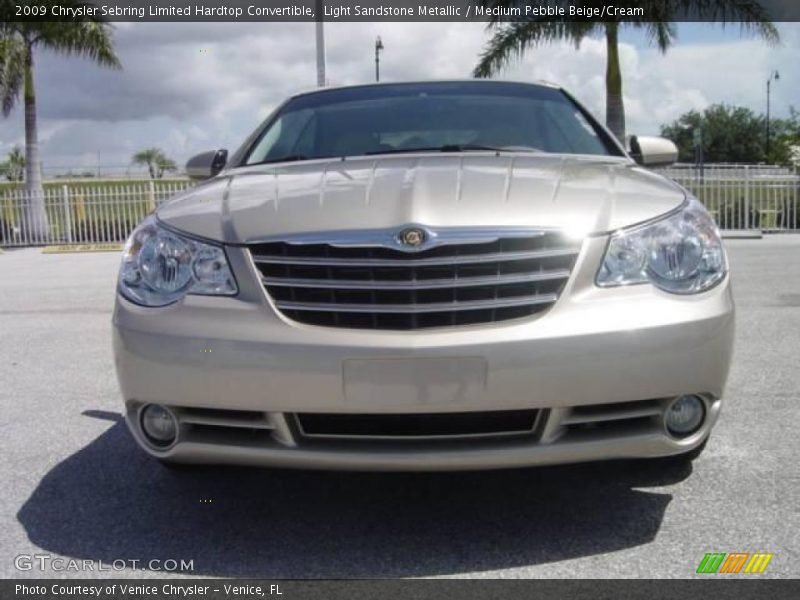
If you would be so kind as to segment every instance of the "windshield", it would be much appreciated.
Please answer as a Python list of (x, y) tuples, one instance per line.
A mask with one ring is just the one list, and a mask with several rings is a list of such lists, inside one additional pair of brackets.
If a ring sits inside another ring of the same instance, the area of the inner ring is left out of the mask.
[(620, 155), (620, 151), (581, 109), (560, 90), (542, 86), (493, 82), (465, 82), (461, 83), (396, 84), (338, 89), (299, 96), (289, 101), (271, 121), (251, 148), (243, 164), (253, 164), (318, 158), (406, 152), (417, 150), (451, 152), (478, 150), (499, 150), (598, 155)]

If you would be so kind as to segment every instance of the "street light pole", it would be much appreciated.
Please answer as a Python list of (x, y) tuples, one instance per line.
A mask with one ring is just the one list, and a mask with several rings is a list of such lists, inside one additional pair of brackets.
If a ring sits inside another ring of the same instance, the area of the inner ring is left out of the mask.
[(375, 40), (375, 78), (376, 82), (380, 82), (380, 53), (384, 48), (380, 35)]
[(324, 29), (323, 14), (323, 4), (322, 0), (316, 0), (316, 55), (317, 77), (317, 87), (324, 87), (326, 84), (325, 59)]
[(770, 149), (770, 100), (771, 84), (773, 80), (779, 81), (780, 77), (778, 70), (775, 70), (771, 72), (766, 84), (767, 98), (766, 121), (766, 141), (765, 148), (766, 160), (769, 161)]

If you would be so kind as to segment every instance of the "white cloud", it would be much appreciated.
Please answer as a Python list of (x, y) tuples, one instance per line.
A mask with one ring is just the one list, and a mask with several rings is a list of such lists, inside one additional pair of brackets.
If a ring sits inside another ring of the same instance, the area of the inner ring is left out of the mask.
[[(42, 148), (46, 165), (127, 164), (134, 150), (157, 145), (180, 161), (197, 151), (220, 146), (234, 148), (275, 105), (291, 93), (312, 87), (316, 79), (313, 23), (280, 24), (252, 23), (137, 24), (119, 23), (115, 35), (124, 70), (107, 71), (78, 59), (39, 55), (37, 77)], [(683, 112), (717, 102), (739, 103), (761, 112), (764, 106), (764, 85), (770, 69), (781, 69), (786, 75), (774, 88), (773, 107), (775, 115), (787, 114), (790, 102), (800, 96), (800, 81), (790, 75), (800, 61), (800, 23), (781, 24), (783, 46), (771, 49), (762, 42), (729, 36), (716, 43), (680, 43), (665, 56), (647, 46), (623, 41), (621, 48), (628, 127), (631, 132), (651, 133)], [(401, 80), (469, 77), (478, 55), (489, 35), (482, 24), (446, 23), (339, 23), (326, 25), (328, 80), (335, 85), (368, 82), (374, 79), (374, 36), (381, 35), (386, 48), (381, 57), (382, 80)], [(605, 101), (605, 41), (588, 38), (577, 51), (571, 44), (556, 44), (533, 49), (503, 72), (503, 78), (526, 80), (544, 79), (565, 85), (602, 120)], [(0, 129), (0, 149), (2, 153), (23, 141), (21, 112), (16, 110)]]

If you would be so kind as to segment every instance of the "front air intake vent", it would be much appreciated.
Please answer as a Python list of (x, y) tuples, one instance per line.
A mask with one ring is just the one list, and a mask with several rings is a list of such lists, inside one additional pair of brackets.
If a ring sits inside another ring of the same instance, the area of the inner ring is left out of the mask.
[(319, 438), (380, 439), (388, 440), (445, 439), (532, 434), (537, 422), (538, 410), (509, 410), (505, 411), (419, 414), (350, 414), (304, 413), (296, 415), (300, 432), (304, 437)]

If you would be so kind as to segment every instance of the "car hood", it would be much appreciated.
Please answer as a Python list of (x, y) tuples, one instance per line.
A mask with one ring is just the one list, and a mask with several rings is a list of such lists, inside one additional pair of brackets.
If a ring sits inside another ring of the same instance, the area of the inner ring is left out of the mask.
[(686, 198), (680, 186), (620, 158), (549, 155), (504, 155), (467, 153), (463, 155), (403, 155), (307, 161), (232, 169), (161, 206), (156, 213), (160, 221), (193, 235), (229, 243), (244, 243), (310, 232), (397, 227), (412, 223), (435, 227), (520, 227), (561, 228), (578, 235), (605, 232), (643, 222), (677, 208)]

